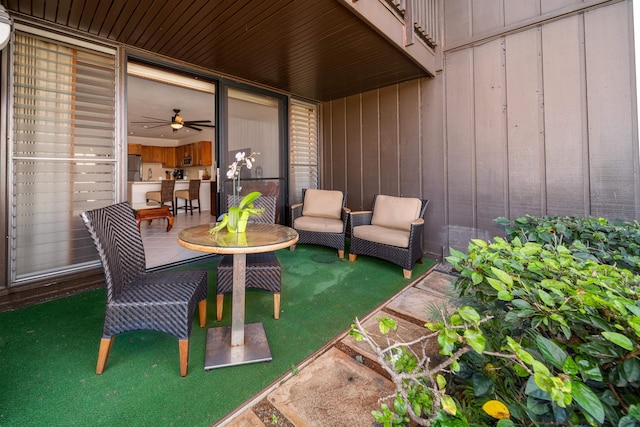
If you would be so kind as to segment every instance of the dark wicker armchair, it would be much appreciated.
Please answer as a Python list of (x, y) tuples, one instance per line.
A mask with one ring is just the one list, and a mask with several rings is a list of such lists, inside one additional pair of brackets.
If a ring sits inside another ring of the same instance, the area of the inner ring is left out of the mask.
[(106, 207), (85, 212), (80, 214), (92, 238), (99, 255), (104, 271), (106, 287), (106, 309), (102, 335), (99, 351), (96, 373), (101, 375), (104, 370), (115, 336), (123, 332), (141, 330), (156, 331), (166, 333), (179, 339), (180, 375), (187, 376), (189, 341), (195, 310), (199, 308), (199, 322), (201, 327), (206, 326), (207, 270), (170, 271), (146, 272), (145, 254), (141, 237), (131, 207), (125, 202)]
[(174, 203), (174, 196), (175, 180), (163, 180), (161, 183), (161, 191), (154, 191), (146, 192), (146, 202), (152, 201), (160, 203), (160, 205), (165, 205), (165, 203), (170, 203), (172, 215), (176, 215), (176, 209)]
[[(347, 193), (343, 191), (329, 190), (308, 189), (303, 191), (303, 203), (291, 205), (291, 225), (299, 234), (298, 244), (310, 244), (326, 246), (336, 249), (340, 258), (344, 258), (345, 238), (349, 209), (345, 207)], [(291, 250), (295, 250), (295, 246), (290, 246)]]
[(358, 254), (380, 258), (402, 267), (404, 277), (410, 280), (413, 266), (416, 262), (421, 262), (423, 257), (422, 242), (424, 226), (424, 216), (430, 200), (414, 198), (377, 195), (373, 198), (372, 211), (351, 212), (351, 237), (349, 255), (349, 261), (355, 261)]
[[(245, 287), (251, 289), (260, 289), (273, 293), (274, 305), (274, 318), (279, 320), (280, 308), (281, 278), (281, 266), (274, 252), (246, 254)], [(231, 292), (233, 288), (233, 255), (224, 255), (217, 268), (216, 313), (217, 321), (221, 321), (223, 315), (224, 295)], [(255, 200), (254, 205), (258, 208), (265, 208), (264, 212), (260, 215), (251, 216), (248, 222), (261, 223), (274, 223), (277, 215), (277, 196), (263, 196)], [(228, 202), (229, 206), (234, 203), (233, 195), (228, 195)]]

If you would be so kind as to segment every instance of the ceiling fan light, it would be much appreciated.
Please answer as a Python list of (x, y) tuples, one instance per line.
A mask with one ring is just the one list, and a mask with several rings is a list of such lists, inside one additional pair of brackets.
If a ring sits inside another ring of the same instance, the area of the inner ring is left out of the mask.
[(183, 124), (179, 122), (174, 122), (176, 121), (172, 122), (170, 126), (174, 129), (177, 130), (182, 128), (183, 126)]

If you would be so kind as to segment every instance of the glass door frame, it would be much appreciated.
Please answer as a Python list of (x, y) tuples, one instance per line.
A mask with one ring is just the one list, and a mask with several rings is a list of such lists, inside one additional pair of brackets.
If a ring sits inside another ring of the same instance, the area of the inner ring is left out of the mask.
[[(289, 216), (286, 208), (289, 204), (288, 195), (289, 170), (288, 166), (289, 148), (289, 116), (288, 112), (289, 104), (289, 97), (283, 94), (231, 80), (219, 79), (218, 92), (216, 99), (217, 126), (218, 138), (216, 148), (216, 179), (217, 183), (216, 206), (218, 206), (218, 216), (227, 211), (226, 202), (225, 183), (231, 181), (226, 178), (226, 172), (233, 159), (227, 159), (229, 131), (228, 127), (229, 109), (228, 104), (227, 89), (234, 89), (277, 99), (278, 103), (278, 127), (279, 131), (278, 140), (279, 174), (277, 178), (279, 182), (278, 222), (286, 225), (289, 221)], [(275, 179), (266, 177), (265, 180)], [(256, 182), (261, 179), (252, 179)]]

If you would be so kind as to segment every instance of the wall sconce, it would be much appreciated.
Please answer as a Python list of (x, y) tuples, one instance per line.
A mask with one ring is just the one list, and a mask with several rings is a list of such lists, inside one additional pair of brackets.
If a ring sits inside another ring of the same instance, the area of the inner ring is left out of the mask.
[(10, 39), (11, 35), (11, 29), (12, 25), (10, 17), (3, 6), (0, 4), (0, 50), (4, 48), (8, 43)]

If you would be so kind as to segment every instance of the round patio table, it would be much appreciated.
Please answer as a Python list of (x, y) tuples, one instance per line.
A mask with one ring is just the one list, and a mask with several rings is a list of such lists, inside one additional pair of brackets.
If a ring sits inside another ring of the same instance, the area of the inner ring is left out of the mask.
[(189, 249), (203, 252), (221, 254), (233, 254), (233, 260), (232, 322), (231, 326), (211, 328), (207, 331), (205, 369), (243, 364), (247, 363), (272, 360), (262, 323), (245, 324), (245, 288), (246, 254), (268, 252), (292, 246), (298, 241), (298, 233), (292, 228), (277, 224), (261, 224), (248, 224), (246, 233), (229, 233), (225, 228), (212, 235), (209, 231), (215, 224), (205, 224), (181, 230), (178, 235), (179, 244)]

